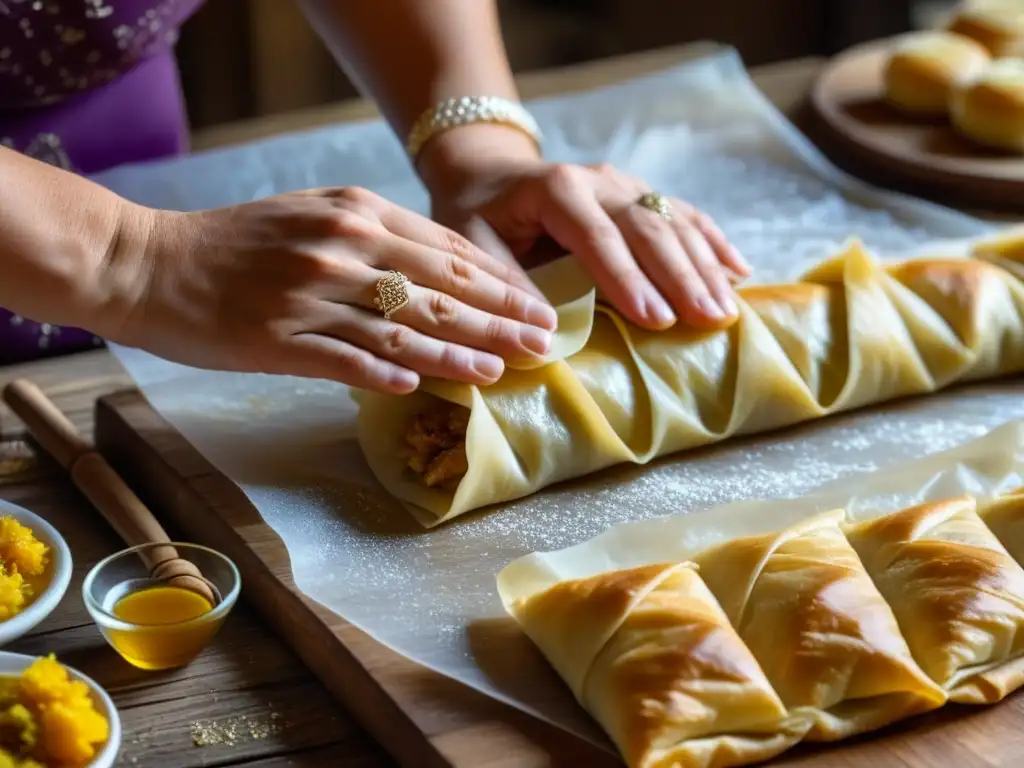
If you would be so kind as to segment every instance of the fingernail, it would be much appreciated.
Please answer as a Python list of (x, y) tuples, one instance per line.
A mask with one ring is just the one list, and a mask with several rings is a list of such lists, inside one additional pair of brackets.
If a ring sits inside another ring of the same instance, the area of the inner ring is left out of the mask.
[(703, 313), (710, 318), (718, 320), (725, 319), (726, 315), (722, 307), (719, 306), (710, 295), (705, 295), (698, 301), (698, 305)]
[(553, 307), (545, 303), (535, 302), (530, 307), (527, 313), (527, 321), (531, 324), (549, 330), (554, 330), (557, 326), (558, 317), (557, 313)]
[(391, 377), (391, 382), (395, 387), (408, 392), (414, 391), (419, 386), (419, 376), (414, 372), (406, 370), (397, 370)]
[(484, 354), (479, 354), (474, 357), (473, 364), (474, 371), (483, 377), (492, 381), (496, 380), (502, 375), (504, 368), (504, 364), (502, 360), (496, 356)]
[(749, 274), (751, 271), (751, 266), (742, 256), (736, 247), (730, 245), (731, 251), (733, 258), (744, 274)]
[(662, 297), (656, 293), (652, 293), (647, 296), (645, 303), (645, 315), (648, 320), (660, 328), (666, 328), (675, 323), (676, 317), (672, 310)]
[(719, 303), (726, 316), (733, 317), (737, 315), (739, 310), (735, 302), (730, 295), (725, 295)]
[(520, 337), (523, 344), (526, 348), (535, 353), (541, 355), (545, 355), (550, 349), (552, 341), (552, 337), (550, 332), (528, 325), (523, 325), (521, 331)]

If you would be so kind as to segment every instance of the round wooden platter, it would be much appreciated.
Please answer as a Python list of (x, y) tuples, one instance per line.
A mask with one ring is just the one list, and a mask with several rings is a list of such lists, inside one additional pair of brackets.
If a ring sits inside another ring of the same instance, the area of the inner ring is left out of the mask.
[(853, 172), (921, 196), (968, 207), (1024, 214), (1024, 158), (988, 151), (959, 136), (945, 120), (914, 119), (897, 111), (883, 101), (883, 71), (893, 40), (883, 40), (855, 47), (834, 58), (824, 69), (812, 88), (810, 105), (822, 136), (817, 137), (841, 165)]

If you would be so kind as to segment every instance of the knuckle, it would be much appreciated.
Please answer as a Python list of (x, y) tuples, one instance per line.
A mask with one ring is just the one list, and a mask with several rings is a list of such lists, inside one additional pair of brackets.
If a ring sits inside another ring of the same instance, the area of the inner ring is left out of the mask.
[(511, 341), (517, 337), (511, 322), (499, 317), (493, 316), (488, 320), (485, 332), (485, 337), (490, 343), (495, 344)]
[(352, 210), (341, 209), (334, 211), (334, 236), (342, 238), (356, 240), (365, 240), (371, 238), (376, 230), (373, 223), (364, 216)]
[(468, 289), (473, 282), (476, 274), (476, 266), (459, 256), (450, 254), (446, 257), (443, 272), (443, 280), (446, 291), (450, 293), (461, 293)]
[(447, 230), (441, 236), (441, 240), (439, 246), (441, 250), (467, 261), (471, 261), (478, 252), (475, 246), (467, 238), (453, 231)]
[(439, 358), (442, 367), (449, 370), (464, 370), (472, 367), (471, 364), (470, 354), (468, 350), (457, 345), (449, 343), (444, 343), (441, 350)]
[(508, 284), (504, 290), (504, 296), (502, 302), (503, 314), (514, 317), (526, 317), (528, 309), (528, 298), (519, 290)]
[(577, 166), (566, 163), (556, 163), (548, 172), (549, 183), (554, 187), (559, 188), (573, 187), (580, 181), (580, 170)]
[(613, 177), (618, 175), (618, 171), (613, 164), (607, 161), (601, 161), (593, 166), (593, 170), (599, 175), (607, 177)]
[(438, 292), (432, 292), (427, 301), (427, 310), (430, 317), (435, 324), (439, 326), (451, 326), (458, 322), (459, 315), (458, 304), (452, 297), (444, 293)]
[(356, 186), (347, 186), (336, 188), (333, 192), (332, 197), (339, 202), (350, 204), (357, 207), (365, 205), (372, 206), (380, 198), (373, 192), (365, 188)]
[(412, 331), (409, 327), (399, 324), (394, 324), (385, 332), (384, 343), (387, 350), (391, 355), (400, 355), (406, 352), (409, 348), (412, 342)]
[(355, 381), (364, 382), (373, 380), (377, 369), (376, 360), (372, 355), (362, 350), (354, 349), (342, 353), (338, 362), (341, 369), (351, 376)]

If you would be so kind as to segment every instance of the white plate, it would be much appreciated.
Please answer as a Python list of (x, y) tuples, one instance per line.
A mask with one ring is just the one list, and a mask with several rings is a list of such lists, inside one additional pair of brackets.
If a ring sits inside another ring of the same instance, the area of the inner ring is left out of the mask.
[(0, 647), (8, 644), (26, 634), (53, 612), (68, 589), (72, 575), (72, 558), (67, 543), (56, 529), (40, 517), (19, 506), (0, 500), (0, 517), (10, 516), (31, 529), (36, 537), (50, 547), (50, 579), (46, 587), (25, 610), (10, 619), (0, 622)]
[[(80, 680), (88, 686), (92, 694), (94, 705), (107, 719), (109, 724), (109, 737), (103, 749), (88, 766), (88, 768), (110, 768), (114, 765), (120, 749), (122, 740), (122, 731), (119, 715), (110, 697), (96, 682), (72, 668), (68, 668), (72, 678)], [(0, 651), (0, 676), (17, 676), (35, 661), (38, 657)]]

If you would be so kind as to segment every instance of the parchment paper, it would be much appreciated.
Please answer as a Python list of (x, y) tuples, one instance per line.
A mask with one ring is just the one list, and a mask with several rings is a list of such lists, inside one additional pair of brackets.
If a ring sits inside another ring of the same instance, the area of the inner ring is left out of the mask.
[[(114, 350), (156, 408), (219, 469), (239, 484), (288, 547), (298, 588), (399, 651), (439, 671), (574, 731), (601, 739), (535, 653), (508, 625), (494, 584), (495, 574), (517, 556), (585, 541), (617, 523), (691, 511), (734, 500), (799, 495), (828, 481), (948, 448), (1024, 413), (1012, 384), (983, 386), (671, 459), (643, 468), (624, 468), (537, 495), (495, 512), (465, 516), (437, 530), (425, 531), (373, 480), (354, 442), (354, 406), (345, 387), (318, 381), (205, 372), (173, 365), (134, 350)], [(898, 256), (940, 240), (974, 237), (989, 230), (982, 222), (900, 196), (879, 194), (839, 173), (783, 120), (749, 81), (736, 54), (729, 52), (624, 85), (531, 104), (547, 138), (546, 153), (553, 159), (588, 163), (606, 159), (646, 179), (657, 189), (689, 199), (711, 213), (758, 270), (757, 281), (793, 277), (853, 235), (880, 254)], [(130, 198), (151, 205), (188, 210), (246, 200), (297, 188), (335, 184), (365, 185), (409, 207), (426, 212), (428, 200), (412, 175), (397, 142), (380, 122), (320, 130), (147, 167), (120, 168), (97, 179)]]
[(733, 539), (782, 530), (822, 512), (843, 508), (849, 522), (859, 522), (923, 503), (967, 494), (983, 500), (1024, 487), (1024, 421), (1011, 421), (974, 440), (951, 449), (907, 462), (890, 465), (873, 473), (840, 478), (796, 499), (765, 499), (734, 502), (698, 512), (620, 524), (587, 541), (560, 550), (533, 553), (513, 561), (497, 577), (499, 592), (506, 605), (566, 580), (583, 579), (613, 570), (689, 560), (708, 548)]

